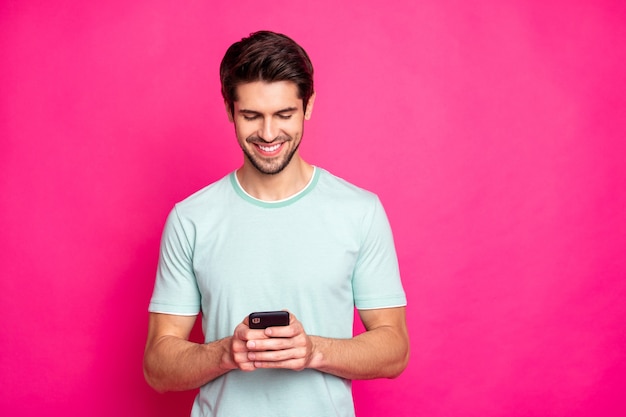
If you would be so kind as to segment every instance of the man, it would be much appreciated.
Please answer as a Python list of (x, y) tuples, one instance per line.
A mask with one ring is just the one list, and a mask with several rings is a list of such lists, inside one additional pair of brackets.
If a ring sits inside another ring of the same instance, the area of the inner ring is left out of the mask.
[[(150, 306), (149, 331), (143, 366), (148, 383), (158, 391), (200, 389), (191, 416), (354, 416), (350, 380), (398, 376), (407, 365), (409, 352), (405, 315), (406, 299), (400, 281), (394, 245), (387, 218), (377, 197), (303, 161), (297, 150), (303, 135), (304, 121), (310, 119), (314, 104), (313, 67), (305, 51), (285, 35), (262, 31), (230, 46), (223, 59), (220, 70), (225, 107), (244, 155), (242, 167), (177, 204), (168, 217), (163, 235), (156, 282)], [(249, 328), (248, 314), (255, 311), (289, 310), (289, 325), (258, 329)], [(200, 311), (206, 344), (188, 342), (189, 334)], [(352, 338), (353, 313), (355, 305), (367, 331)]]

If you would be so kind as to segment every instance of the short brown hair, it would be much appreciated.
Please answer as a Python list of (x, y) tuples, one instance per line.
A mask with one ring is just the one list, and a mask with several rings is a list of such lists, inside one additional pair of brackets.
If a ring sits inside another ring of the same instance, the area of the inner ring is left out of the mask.
[(296, 84), (298, 91), (298, 97), (302, 99), (304, 112), (310, 98), (314, 92), (313, 81), (313, 66), (305, 50), (290, 38), (285, 35), (268, 31), (258, 31), (230, 46), (223, 57), (220, 67), (221, 90), (223, 98), (228, 104), (232, 113), (234, 102), (238, 99), (236, 95), (236, 87), (241, 84), (258, 81), (272, 82), (283, 81), (290, 81)]

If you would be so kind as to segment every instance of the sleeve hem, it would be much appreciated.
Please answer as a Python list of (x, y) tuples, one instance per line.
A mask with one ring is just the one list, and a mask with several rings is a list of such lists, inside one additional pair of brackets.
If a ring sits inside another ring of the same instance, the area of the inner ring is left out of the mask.
[(355, 305), (358, 310), (363, 310), (385, 308), (390, 308), (406, 306), (407, 302), (406, 298), (403, 294), (402, 296), (397, 296), (387, 297), (383, 299), (355, 300)]
[(199, 307), (195, 306), (182, 306), (170, 305), (159, 303), (149, 303), (148, 311), (152, 313), (156, 313), (176, 315), (183, 316), (194, 316), (199, 315), (200, 311)]
[(385, 309), (394, 308), (405, 307), (407, 306), (407, 302), (403, 304), (393, 305), (389, 305), (373, 307), (356, 307), (358, 311), (365, 310), (370, 310)]

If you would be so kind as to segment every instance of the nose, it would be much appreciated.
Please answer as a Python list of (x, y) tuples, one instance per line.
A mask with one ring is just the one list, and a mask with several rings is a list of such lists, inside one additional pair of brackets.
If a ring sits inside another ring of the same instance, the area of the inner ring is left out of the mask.
[(266, 142), (272, 142), (278, 135), (278, 128), (275, 122), (270, 118), (264, 118), (262, 124), (258, 133), (258, 136)]

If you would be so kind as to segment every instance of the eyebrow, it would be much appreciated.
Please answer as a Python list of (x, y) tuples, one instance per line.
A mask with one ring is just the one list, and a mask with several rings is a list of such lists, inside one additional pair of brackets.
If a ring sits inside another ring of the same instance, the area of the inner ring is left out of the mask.
[[(294, 112), (298, 110), (298, 108), (296, 107), (289, 107), (282, 109), (275, 112), (272, 114), (278, 114), (283, 113)], [(254, 110), (243, 108), (245, 109), (239, 109), (238, 113), (242, 113), (256, 115), (262, 115), (262, 113)]]

